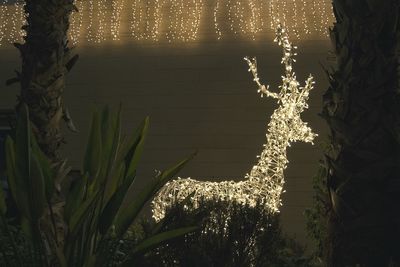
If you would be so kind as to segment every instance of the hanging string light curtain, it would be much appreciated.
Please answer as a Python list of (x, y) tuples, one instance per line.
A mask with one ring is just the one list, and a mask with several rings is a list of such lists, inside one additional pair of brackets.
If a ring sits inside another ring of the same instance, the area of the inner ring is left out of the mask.
[[(246, 39), (255, 40), (273, 32), (279, 21), (285, 26), (292, 37), (296, 39), (319, 38), (326, 38), (329, 26), (333, 19), (331, 0), (173, 0), (74, 0), (79, 11), (71, 14), (69, 37), (74, 44), (80, 42), (99, 43), (109, 40), (117, 41), (123, 38), (130, 38), (137, 41), (172, 42), (186, 42), (197, 41), (204, 38), (218, 40), (238, 37)], [(20, 29), (24, 22), (23, 1), (7, 0), (0, 0), (0, 44), (9, 43), (20, 41), (24, 32)]]

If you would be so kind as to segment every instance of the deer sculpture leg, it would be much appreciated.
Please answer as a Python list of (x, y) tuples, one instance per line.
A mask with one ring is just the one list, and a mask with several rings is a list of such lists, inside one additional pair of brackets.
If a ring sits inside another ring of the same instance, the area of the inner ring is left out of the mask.
[(285, 76), (282, 76), (282, 83), (277, 93), (269, 91), (269, 87), (261, 84), (258, 76), (256, 59), (245, 58), (254, 81), (257, 85), (261, 97), (266, 96), (277, 100), (278, 106), (273, 113), (267, 128), (266, 141), (262, 152), (257, 163), (245, 177), (244, 181), (226, 181), (218, 182), (200, 181), (189, 178), (173, 180), (164, 186), (152, 202), (153, 210), (153, 217), (157, 222), (164, 217), (167, 210), (176, 202), (188, 201), (192, 202), (191, 208), (197, 208), (200, 200), (209, 200), (232, 201), (240, 204), (253, 206), (260, 202), (267, 211), (274, 213), (279, 212), (284, 183), (284, 172), (288, 163), (286, 152), (288, 146), (294, 141), (312, 142), (316, 135), (307, 124), (301, 120), (300, 114), (308, 108), (307, 101), (309, 97), (309, 91), (313, 89), (314, 81), (311, 75), (306, 81), (304, 87), (300, 87), (292, 67), (296, 48), (289, 41), (287, 33), (282, 26), (278, 24), (275, 41), (283, 48), (282, 64), (285, 68)]

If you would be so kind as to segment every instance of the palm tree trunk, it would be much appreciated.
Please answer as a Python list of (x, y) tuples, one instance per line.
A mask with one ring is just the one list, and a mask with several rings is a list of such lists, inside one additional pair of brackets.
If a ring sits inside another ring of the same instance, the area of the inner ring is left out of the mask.
[(337, 68), (329, 74), (330, 86), (324, 96), (323, 115), (331, 129), (330, 140), (334, 152), (326, 155), (329, 173), (327, 181), (331, 204), (328, 226), (328, 239), (327, 258), (328, 266), (336, 267), (349, 266), (388, 266), (390, 261), (400, 264), (399, 244), (400, 236), (400, 100), (399, 75), (397, 71), (399, 54), (399, 10), (400, 2), (396, 0), (333, 0), (334, 10), (337, 22), (331, 32), (331, 38), (337, 58)]
[(25, 11), (27, 18), (27, 24), (22, 28), (26, 30), (25, 42), (22, 44), (14, 44), (20, 51), (22, 62), (22, 69), (21, 73), (16, 72), (18, 76), (14, 81), (20, 81), (21, 85), (21, 89), (18, 106), (25, 104), (28, 106), (32, 123), (40, 146), (47, 156), (53, 161), (57, 161), (58, 158), (57, 151), (63, 141), (62, 135), (60, 131), (60, 123), (62, 118), (66, 119), (71, 129), (74, 125), (70, 122), (68, 113), (64, 108), (62, 95), (65, 87), (65, 78), (68, 71), (70, 70), (77, 59), (77, 55), (72, 54), (67, 41), (67, 33), (69, 25), (69, 17), (74, 8), (73, 0), (26, 0)]

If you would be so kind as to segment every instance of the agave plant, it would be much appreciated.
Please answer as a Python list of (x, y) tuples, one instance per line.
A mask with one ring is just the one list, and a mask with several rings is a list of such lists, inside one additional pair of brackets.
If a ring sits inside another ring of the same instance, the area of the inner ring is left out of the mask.
[(327, 187), (330, 198), (330, 207), (328, 229), (328, 266), (387, 266), (391, 260), (400, 265), (399, 242), (400, 237), (398, 204), (400, 200), (399, 136), (400, 108), (398, 67), (400, 36), (400, 2), (396, 0), (378, 1), (374, 0), (362, 1), (333, 0), (336, 22), (331, 32), (331, 39), (337, 59), (337, 68), (329, 74), (330, 86), (324, 97), (323, 114), (331, 130), (330, 141), (333, 150), (326, 155), (327, 161)]
[[(25, 107), (18, 117), (15, 139), (8, 137), (6, 141), (7, 176), (12, 197), (18, 209), (20, 226), (27, 240), (31, 243), (35, 255), (34, 260), (38, 266), (108, 266), (113, 258), (115, 243), (122, 240), (128, 229), (138, 216), (144, 206), (161, 187), (181, 170), (193, 155), (181, 161), (171, 168), (159, 173), (133, 200), (127, 196), (136, 178), (136, 171), (148, 129), (149, 119), (143, 121), (133, 136), (122, 140), (121, 135), (120, 112), (110, 112), (108, 108), (94, 113), (91, 125), (89, 140), (84, 158), (83, 168), (80, 178), (72, 182), (68, 190), (62, 190), (65, 184), (61, 181), (66, 172), (53, 170), (47, 157), (40, 149), (31, 130), (28, 109)], [(135, 256), (165, 241), (193, 231), (196, 227), (187, 227), (161, 232), (161, 227), (157, 224), (152, 236), (135, 245), (119, 265), (128, 266)], [(0, 190), (0, 211), (4, 220), (7, 207), (4, 203), (4, 194)], [(58, 193), (66, 191), (65, 201), (58, 201)], [(15, 249), (13, 255), (22, 259), (20, 250)], [(11, 236), (5, 222), (1, 230)], [(123, 204), (124, 200), (128, 200), (127, 204)]]

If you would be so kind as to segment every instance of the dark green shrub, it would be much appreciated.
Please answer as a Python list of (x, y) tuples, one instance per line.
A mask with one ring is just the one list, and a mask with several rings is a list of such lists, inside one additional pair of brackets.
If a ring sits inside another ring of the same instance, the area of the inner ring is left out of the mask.
[(266, 266), (277, 267), (294, 266), (292, 267), (313, 266), (311, 260), (305, 256), (303, 247), (298, 244), (295, 240), (284, 236), (279, 225), (279, 216), (266, 213), (263, 207), (259, 205), (252, 207), (232, 203), (212, 201), (203, 201), (198, 210), (190, 211), (186, 205), (177, 205), (168, 211), (166, 222), (163, 227), (166, 230), (187, 225), (200, 224), (199, 230), (173, 240), (157, 248), (138, 259), (137, 266), (177, 266), (198, 267), (202, 266), (213, 267), (227, 266), (232, 267)]
[(313, 188), (314, 192), (313, 199), (313, 206), (310, 208), (305, 210), (305, 213), (307, 224), (306, 224), (308, 236), (312, 239), (315, 245), (314, 256), (322, 262), (324, 258), (326, 246), (327, 236), (327, 227), (328, 201), (328, 195), (326, 183), (327, 174), (327, 170), (323, 161), (320, 161), (320, 165), (317, 173), (313, 179)]

